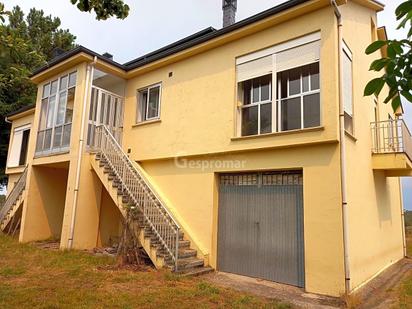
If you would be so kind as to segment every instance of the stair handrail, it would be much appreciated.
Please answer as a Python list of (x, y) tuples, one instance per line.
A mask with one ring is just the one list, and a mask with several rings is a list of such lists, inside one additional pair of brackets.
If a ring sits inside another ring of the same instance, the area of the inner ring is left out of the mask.
[[(149, 224), (150, 228), (172, 259), (175, 264), (175, 269), (177, 271), (178, 261), (179, 236), (181, 228), (174, 217), (168, 209), (147, 178), (139, 170), (124, 151), (111, 132), (104, 124), (95, 127), (95, 140), (93, 144), (94, 150), (100, 153), (106, 160), (121, 183), (121, 190), (126, 191), (143, 213), (144, 218)], [(143, 198), (140, 193), (143, 193)]]
[(20, 196), (24, 189), (25, 189), (27, 176), (27, 165), (9, 195), (7, 197), (3, 205), (0, 209), (0, 224), (4, 219), (8, 212), (10, 211), (14, 204)]

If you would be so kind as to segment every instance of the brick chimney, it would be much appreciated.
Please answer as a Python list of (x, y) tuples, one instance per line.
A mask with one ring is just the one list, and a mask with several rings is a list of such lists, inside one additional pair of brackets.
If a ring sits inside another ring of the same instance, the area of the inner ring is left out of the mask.
[(235, 23), (236, 21), (237, 1), (238, 0), (223, 0), (222, 4), (223, 12), (223, 27), (226, 27), (231, 25)]

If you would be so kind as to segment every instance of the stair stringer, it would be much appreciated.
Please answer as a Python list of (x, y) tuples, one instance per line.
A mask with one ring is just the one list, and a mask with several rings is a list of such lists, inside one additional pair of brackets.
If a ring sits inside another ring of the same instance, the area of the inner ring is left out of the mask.
[(197, 251), (197, 258), (204, 261), (205, 266), (209, 266), (209, 255), (204, 247), (200, 246), (197, 238), (191, 236), (194, 234), (188, 225), (185, 221), (176, 210), (174, 207), (170, 207), (171, 203), (167, 203), (168, 201), (167, 197), (163, 196), (161, 192), (162, 192), (155, 183), (142, 166), (133, 161), (132, 162), (134, 167), (140, 171), (140, 172), (155, 189), (164, 201), (169, 205), (169, 209), (178, 220), (184, 233), (185, 239), (189, 240), (191, 244), (191, 247)]
[[(108, 173), (104, 173), (104, 168), (99, 166), (99, 162), (95, 159), (95, 155), (90, 155), (90, 163), (94, 171), (100, 180), (102, 184), (105, 188), (125, 219), (126, 219), (126, 210), (127, 205), (123, 203), (122, 196), (119, 195), (116, 188), (113, 187), (112, 182)], [(134, 234), (137, 238), (154, 265), (156, 269), (160, 269), (166, 266), (166, 264), (163, 257), (157, 257), (157, 250), (151, 246), (151, 242), (150, 238), (146, 237), (144, 229), (136, 223), (133, 224), (129, 226)]]
[(18, 198), (14, 205), (5, 217), (0, 224), (0, 230), (3, 231), (5, 231), (4, 230), (10, 222), (18, 210), (22, 207), (24, 200), (25, 189), (23, 191)]

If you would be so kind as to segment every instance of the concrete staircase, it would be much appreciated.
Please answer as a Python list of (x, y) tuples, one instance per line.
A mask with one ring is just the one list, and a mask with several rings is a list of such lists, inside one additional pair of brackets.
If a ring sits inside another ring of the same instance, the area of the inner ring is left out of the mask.
[[(138, 177), (142, 177), (138, 175), (134, 182), (126, 186), (116, 167), (111, 161), (119, 160), (104, 153), (99, 151), (91, 156), (90, 162), (93, 169), (101, 181), (103, 185), (121, 212), (124, 218), (127, 218), (126, 213), (128, 209), (133, 209), (133, 221), (129, 219), (128, 224), (131, 230), (137, 238), (157, 269), (166, 267), (179, 274), (186, 275), (200, 275), (212, 271), (212, 267), (205, 267), (203, 258), (199, 256), (196, 250), (191, 248), (191, 242), (185, 238), (184, 232), (178, 228), (178, 244), (176, 245), (178, 254), (173, 254), (167, 244), (165, 239), (173, 236), (162, 232), (170, 227), (170, 215), (167, 210), (157, 206), (159, 202), (158, 197), (152, 188), (147, 188), (147, 181)], [(153, 216), (153, 210), (145, 205), (157, 205), (156, 211), (161, 210), (160, 215)], [(126, 159), (127, 169), (137, 170), (132, 161)], [(134, 186), (140, 189), (134, 188), (134, 191), (127, 187)]]

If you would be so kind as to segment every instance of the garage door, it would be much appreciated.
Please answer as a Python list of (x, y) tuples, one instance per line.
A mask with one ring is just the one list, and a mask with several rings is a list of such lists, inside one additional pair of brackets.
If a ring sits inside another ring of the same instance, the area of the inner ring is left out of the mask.
[(304, 287), (304, 252), (303, 229), (303, 181), (301, 172), (272, 172), (268, 173), (226, 174), (220, 175), (219, 196), (218, 239), (218, 270), (233, 273)]

